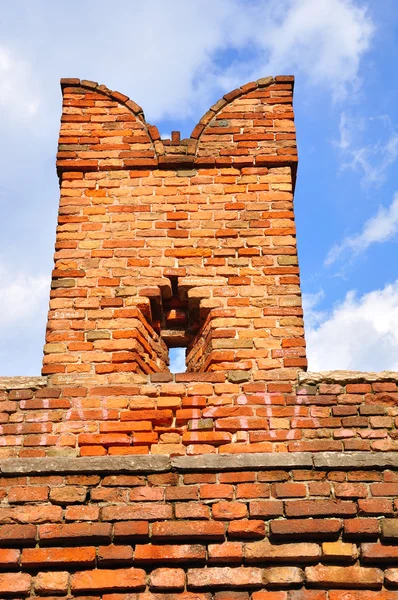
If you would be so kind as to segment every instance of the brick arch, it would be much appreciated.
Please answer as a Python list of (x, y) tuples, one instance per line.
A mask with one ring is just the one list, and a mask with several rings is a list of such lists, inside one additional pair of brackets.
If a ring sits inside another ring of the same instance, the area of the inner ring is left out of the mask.
[[(72, 171), (95, 171), (99, 170), (141, 167), (154, 167), (157, 163), (157, 146), (162, 145), (157, 127), (150, 125), (146, 121), (143, 109), (126, 95), (109, 89), (104, 85), (96, 82), (74, 78), (60, 80), (63, 97), (63, 111), (61, 122), (60, 146), (57, 157), (57, 168), (59, 175)], [(133, 115), (140, 130), (140, 135), (137, 139), (139, 144), (147, 147), (136, 151), (134, 138), (123, 140), (124, 144), (117, 144), (114, 149), (115, 153), (119, 150), (120, 164), (101, 162), (96, 158), (86, 158), (87, 151), (94, 153), (101, 150), (88, 127), (98, 121), (98, 129), (106, 129), (106, 122), (101, 122), (100, 116), (89, 112), (102, 98), (104, 102), (108, 99), (116, 104), (112, 110), (116, 112), (119, 108), (119, 114), (115, 115), (115, 123), (127, 125)], [(68, 136), (68, 132), (74, 125), (82, 124), (81, 130), (72, 130), (73, 134)], [(73, 114), (82, 107), (83, 114)], [(128, 156), (129, 152), (135, 155)]]
[[(61, 87), (64, 94), (70, 91), (97, 94), (101, 95), (114, 101), (136, 117), (146, 134), (152, 150), (152, 155), (136, 157), (135, 164), (126, 159), (122, 167), (146, 167), (179, 165), (184, 168), (194, 164), (234, 164), (242, 166), (255, 163), (259, 166), (269, 163), (271, 157), (274, 164), (291, 164), (295, 175), (297, 164), (297, 156), (291, 103), (294, 81), (294, 76), (262, 77), (255, 81), (249, 82), (227, 93), (206, 111), (193, 130), (190, 137), (180, 141), (177, 131), (177, 141), (161, 140), (157, 126), (147, 123), (142, 107), (123, 93), (111, 90), (104, 85), (93, 81), (75, 78), (61, 79)], [(242, 132), (237, 132), (235, 127), (227, 128), (223, 122), (231, 118), (230, 110), (235, 110), (240, 103), (252, 100), (260, 103), (261, 107), (275, 105), (277, 112), (272, 111), (272, 122), (262, 123), (260, 118), (253, 126), (253, 119), (256, 115), (253, 104), (250, 109), (240, 113), (246, 124)], [(247, 128), (251, 129), (251, 135), (258, 138), (267, 137), (269, 142), (283, 142), (275, 145), (273, 154), (263, 153), (260, 144), (249, 152), (234, 151), (235, 139), (231, 139), (226, 148), (222, 137), (227, 132), (243, 137)], [(60, 149), (58, 156), (57, 168), (59, 174), (73, 169), (96, 170), (100, 167), (93, 162), (77, 161)], [(276, 139), (277, 135), (290, 136), (290, 144)], [(214, 152), (214, 144), (217, 140), (221, 147), (219, 152)], [(212, 150), (208, 149), (210, 139)], [(63, 120), (69, 118), (64, 113)]]
[(275, 77), (270, 76), (251, 82), (249, 82), (225, 94), (206, 111), (192, 131), (190, 138), (199, 140), (206, 127), (213, 118), (219, 113), (224, 110), (227, 105), (231, 103), (236, 99), (241, 97), (250, 92), (258, 88), (264, 88), (268, 87), (281, 79), (281, 77), (273, 78)]
[(297, 152), (292, 101), (294, 79), (291, 75), (263, 78), (246, 84), (226, 94), (207, 111), (192, 132), (192, 138), (197, 139), (196, 154), (196, 161), (204, 164), (211, 157), (213, 164), (242, 167), (280, 165), (289, 165), (292, 169), (293, 180), (295, 180), (297, 164)]

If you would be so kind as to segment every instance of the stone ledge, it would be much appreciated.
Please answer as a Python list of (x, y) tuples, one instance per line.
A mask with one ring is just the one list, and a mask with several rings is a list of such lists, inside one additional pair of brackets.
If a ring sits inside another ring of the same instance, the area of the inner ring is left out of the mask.
[(371, 372), (337, 370), (335, 371), (313, 372), (308, 372), (298, 371), (298, 384), (305, 384), (332, 383), (338, 383), (342, 384), (347, 383), (360, 383), (385, 382), (389, 381), (398, 382), (398, 372), (391, 371)]
[(171, 462), (174, 469), (184, 471), (196, 471), (207, 470), (218, 471), (246, 469), (259, 469), (303, 468), (313, 468), (313, 463), (312, 454), (308, 452), (299, 452), (295, 453), (258, 453), (236, 454), (211, 454), (192, 456), (184, 456), (172, 458)]
[(135, 457), (129, 457), (125, 456), (121, 457), (110, 456), (100, 457), (83, 457), (79, 458), (61, 457), (51, 458), (53, 457), (36, 458), (6, 459), (0, 462), (0, 472), (3, 474), (30, 474), (53, 473), (94, 473), (98, 472), (107, 473), (128, 473), (151, 472), (162, 472), (169, 471), (171, 467), (171, 461), (169, 455), (143, 455)]
[[(25, 389), (35, 389), (49, 386), (72, 385), (113, 385), (112, 381), (93, 374), (66, 374), (48, 376), (26, 376), (0, 377), (0, 390)], [(398, 382), (398, 372), (391, 371), (371, 372), (349, 371), (335, 370), (337, 371), (309, 372), (298, 371), (298, 385), (307, 385), (325, 383), (337, 383), (341, 384), (350, 383)], [(212, 374), (192, 374), (188, 373), (176, 374), (164, 373), (170, 376), (170, 381), (193, 383), (197, 382), (210, 381), (217, 378)], [(117, 385), (144, 384), (150, 382), (150, 376), (139, 374), (126, 374), (122, 379), (117, 381)]]
[(180, 472), (193, 471), (201, 472), (206, 471), (225, 471), (277, 469), (373, 469), (398, 468), (398, 452), (382, 453), (360, 452), (341, 453), (326, 452), (320, 453), (299, 452), (295, 453), (257, 453), (209, 455), (174, 457), (167, 455), (143, 455), (131, 457), (127, 456), (79, 457), (57, 457), (6, 459), (0, 462), (0, 473), (6, 475), (22, 474), (29, 475), (51, 473), (142, 473), (165, 472), (172, 470)]
[(33, 389), (40, 388), (44, 387), (48, 385), (48, 378), (45, 376), (16, 376), (12, 377), (0, 377), (0, 390), (25, 389)]
[(341, 469), (359, 468), (360, 469), (379, 468), (383, 469), (393, 467), (398, 468), (398, 452), (382, 452), (378, 453), (366, 452), (348, 452), (344, 453), (336, 452), (325, 452), (317, 454), (313, 454), (313, 462), (315, 468)]

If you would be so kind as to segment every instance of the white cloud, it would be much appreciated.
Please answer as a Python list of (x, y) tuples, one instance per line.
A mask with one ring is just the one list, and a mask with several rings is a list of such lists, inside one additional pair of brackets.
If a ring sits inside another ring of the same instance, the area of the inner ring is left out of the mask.
[(267, 43), (271, 54), (269, 64), (276, 71), (290, 63), (295, 72), (304, 72), (314, 85), (321, 84), (332, 91), (336, 99), (345, 97), (348, 91), (356, 88), (359, 82), (358, 72), (362, 56), (369, 48), (373, 33), (374, 27), (365, 9), (358, 6), (350, 0), (302, 0), (298, 2), (288, 2), (289, 8), (283, 21), (266, 34)]
[(343, 302), (336, 304), (329, 313), (324, 313), (319, 317), (314, 306), (305, 312), (307, 349), (309, 364), (309, 370), (315, 371), (341, 369), (370, 371), (391, 370), (398, 370), (398, 280), (382, 289), (369, 292), (358, 298), (353, 290), (348, 292)]
[(32, 78), (31, 68), (28, 62), (18, 57), (7, 48), (0, 45), (0, 114), (2, 112), (12, 119), (28, 119), (36, 115), (39, 107), (39, 102)]
[(353, 118), (352, 115), (345, 111), (340, 114), (339, 129), (340, 139), (333, 144), (342, 152), (348, 151), (353, 144), (355, 131), (363, 131), (364, 127), (364, 119), (360, 117)]
[(380, 206), (377, 213), (366, 221), (361, 232), (352, 236), (348, 236), (339, 244), (335, 244), (329, 252), (325, 261), (325, 265), (329, 266), (337, 260), (347, 256), (352, 258), (368, 249), (368, 247), (375, 243), (385, 242), (392, 239), (398, 232), (398, 191), (394, 196), (393, 200), (387, 208)]
[[(241, 29), (245, 28), (257, 52), (252, 61), (240, 65), (236, 63), (230, 66), (223, 78), (224, 80), (241, 81), (247, 73), (251, 79), (267, 74), (293, 72), (308, 82), (330, 92), (335, 100), (342, 100), (350, 93), (356, 92), (361, 82), (359, 74), (361, 60), (370, 47), (375, 27), (365, 8), (359, 6), (351, 0), (277, 0), (262, 4), (254, 18), (255, 11), (247, 10), (240, 18)], [(246, 22), (250, 19), (250, 28), (246, 27)]]
[(318, 305), (325, 297), (323, 290), (318, 291), (320, 292), (314, 293), (309, 293), (303, 294), (302, 300), (303, 302), (303, 307), (306, 319), (306, 325), (311, 328), (315, 328), (326, 316), (327, 313), (320, 311), (316, 308)]
[[(361, 172), (361, 182), (363, 186), (374, 185), (379, 185), (384, 182), (388, 168), (395, 162), (398, 156), (398, 134), (388, 115), (379, 115), (371, 117), (357, 116), (344, 111), (341, 113), (339, 126), (340, 138), (334, 145), (340, 150), (342, 159), (342, 169), (349, 169)], [(364, 137), (368, 140), (373, 138), (377, 136), (373, 143), (362, 144), (361, 141)]]
[(40, 275), (36, 276), (27, 274), (21, 271), (16, 273), (0, 264), (0, 375), (40, 375), (40, 370), (49, 297), (49, 277)]
[[(45, 104), (54, 97), (59, 75), (95, 79), (128, 94), (143, 106), (151, 119), (200, 116), (217, 93), (221, 94), (252, 78), (288, 72), (301, 73), (308, 82), (332, 91), (334, 97), (343, 97), (358, 84), (361, 59), (371, 44), (374, 27), (366, 11), (351, 0), (275, 0), (246, 2), (242, 0), (198, 0), (191, 2), (176, 0), (166, 3), (161, 0), (138, 4), (120, 0), (117, 11), (109, 12), (104, 1), (79, 3), (79, 20), (75, 18), (74, 9), (60, 17), (55, 4), (51, 8), (44, 2), (32, 4), (25, 2), (25, 22), (17, 22), (20, 29), (18, 51), (25, 61), (15, 56), (5, 47), (0, 50), (0, 72), (3, 76), (3, 96), (9, 103), (8, 90), (34, 112), (36, 105), (30, 73), (32, 67)], [(0, 19), (12, 22), (13, 8), (0, 6)], [(235, 58), (219, 59), (228, 50)], [(117, 44), (113, 43), (113, 31), (117, 31)], [(28, 68), (28, 62), (31, 55), (35, 62)], [(71, 29), (74, 33), (72, 45), (70, 41)], [(95, 53), (88, 50), (95, 46)], [(78, 3), (71, 0), (71, 6)]]
[(395, 162), (398, 156), (398, 133), (394, 132), (383, 142), (379, 142), (373, 145), (368, 145), (361, 148), (353, 149), (351, 152), (352, 160), (344, 166), (354, 169), (362, 169), (364, 176), (363, 183), (379, 184), (384, 181), (387, 169)]

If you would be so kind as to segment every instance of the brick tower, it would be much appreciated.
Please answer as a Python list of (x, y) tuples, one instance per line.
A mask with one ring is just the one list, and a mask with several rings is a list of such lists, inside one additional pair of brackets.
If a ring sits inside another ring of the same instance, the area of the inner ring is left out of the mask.
[(248, 380), (290, 379), (306, 364), (293, 209), (293, 190), (298, 159), (292, 108), (293, 77), (279, 77), (262, 79), (231, 92), (210, 108), (194, 129), (191, 138), (183, 140), (173, 131), (172, 141), (161, 140), (157, 128), (146, 124), (142, 109), (125, 96), (88, 81), (62, 80), (63, 108), (58, 158), (61, 198), (43, 374), (64, 373), (150, 373), (167, 371), (168, 347), (187, 347), (187, 371), (201, 373), (243, 371)]
[[(58, 161), (61, 198), (42, 377), (0, 377), (0, 598), (48, 600), (398, 600), (398, 432), (398, 373), (307, 372), (293, 209), (297, 156), (292, 104), (293, 77), (281, 76), (252, 82), (224, 96), (202, 118), (189, 139), (160, 140), (157, 129), (146, 122), (141, 108), (126, 96), (90, 81), (62, 79), (63, 103)], [(169, 348), (186, 347), (186, 373), (169, 373)]]

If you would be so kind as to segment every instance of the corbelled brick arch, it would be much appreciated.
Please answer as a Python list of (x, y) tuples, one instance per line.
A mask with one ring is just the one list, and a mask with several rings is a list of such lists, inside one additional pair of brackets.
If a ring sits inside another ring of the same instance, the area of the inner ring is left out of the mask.
[(297, 156), (292, 104), (293, 77), (275, 77), (252, 82), (224, 96), (202, 117), (189, 139), (181, 140), (175, 131), (171, 140), (161, 140), (157, 128), (146, 123), (142, 109), (127, 97), (90, 81), (62, 80), (63, 106), (57, 167), (60, 176), (61, 200), (43, 374), (70, 373), (161, 372), (167, 370), (168, 348), (186, 346), (188, 372), (244, 371), (257, 378), (264, 376), (277, 378), (281, 369), (291, 367), (291, 376), (306, 364), (293, 209), (293, 194)]

